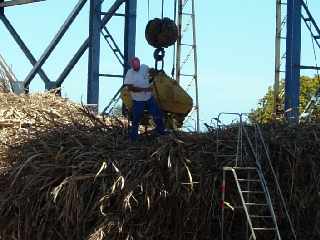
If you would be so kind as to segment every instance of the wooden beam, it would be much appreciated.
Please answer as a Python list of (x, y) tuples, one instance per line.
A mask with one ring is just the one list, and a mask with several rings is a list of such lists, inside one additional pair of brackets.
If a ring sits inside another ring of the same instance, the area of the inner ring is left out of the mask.
[(8, 7), (13, 6), (25, 4), (38, 2), (42, 1), (46, 1), (44, 0), (10, 0), (12, 1), (7, 1), (0, 3), (0, 8), (4, 7)]

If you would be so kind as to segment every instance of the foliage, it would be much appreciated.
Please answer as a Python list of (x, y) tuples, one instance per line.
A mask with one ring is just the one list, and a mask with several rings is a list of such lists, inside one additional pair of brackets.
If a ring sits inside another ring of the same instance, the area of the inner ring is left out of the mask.
[[(269, 87), (266, 94), (263, 98), (259, 100), (257, 108), (252, 110), (249, 116), (249, 119), (254, 122), (264, 123), (271, 122), (275, 118), (274, 111), (274, 91), (272, 87)], [(312, 77), (302, 76), (300, 83), (300, 113), (304, 110), (308, 103), (315, 94), (317, 90), (320, 86), (320, 77), (318, 76)], [(280, 89), (279, 100), (280, 106), (278, 107), (278, 111), (283, 113), (284, 99), (284, 79), (280, 83)], [(318, 112), (318, 110), (315, 111)]]

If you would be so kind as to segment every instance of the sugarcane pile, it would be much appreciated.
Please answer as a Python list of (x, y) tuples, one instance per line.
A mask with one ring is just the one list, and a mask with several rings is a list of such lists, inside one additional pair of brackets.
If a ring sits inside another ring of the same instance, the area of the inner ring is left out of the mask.
[[(117, 239), (220, 239), (220, 203), (221, 167), (229, 163), (224, 159), (219, 158), (216, 151), (217, 137), (214, 129), (202, 134), (177, 133), (157, 138), (145, 136), (141, 142), (130, 143), (127, 137), (127, 129), (120, 121), (100, 119), (83, 107), (51, 94), (42, 94), (18, 97), (10, 94), (0, 94), (0, 120), (7, 123), (0, 126), (0, 239), (86, 239), (90, 240)], [(320, 126), (307, 126), (300, 129), (289, 129), (282, 127), (266, 127), (267, 139), (286, 199), (287, 199), (299, 239), (316, 239), (320, 237), (319, 212), (319, 149)], [(236, 144), (220, 145), (220, 154), (232, 154), (236, 149)], [(236, 139), (237, 127), (229, 127), (222, 132), (223, 137)], [(225, 220), (231, 226), (246, 221), (243, 219), (230, 217)], [(227, 234), (241, 238), (242, 231), (234, 233), (232, 227)], [(228, 186), (231, 194), (237, 194)], [(228, 207), (227, 215), (233, 212)]]

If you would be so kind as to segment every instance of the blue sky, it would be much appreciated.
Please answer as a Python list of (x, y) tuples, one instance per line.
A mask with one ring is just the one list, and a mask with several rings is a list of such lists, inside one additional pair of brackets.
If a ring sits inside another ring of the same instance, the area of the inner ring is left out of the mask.
[[(262, 97), (269, 86), (273, 85), (274, 75), (275, 4), (276, 0), (235, 0), (227, 1), (205, 0), (196, 0), (196, 11), (199, 71), (200, 108), (202, 122), (208, 122), (220, 112), (248, 112), (257, 105), (258, 99)], [(6, 14), (34, 55), (39, 57), (72, 9), (78, 1), (74, 0), (47, 0), (46, 2), (6, 9)], [(88, 2), (60, 44), (46, 63), (44, 69), (53, 81), (57, 78), (71, 57), (88, 35)], [(23, 80), (30, 70), (31, 66), (4, 27), (0, 25), (0, 52), (11, 66), (19, 79)], [(77, 101), (86, 101), (87, 61), (86, 53), (63, 85), (63, 95)], [(148, 20), (147, 0), (138, 0), (137, 37), (137, 44), (136, 55), (140, 57), (144, 63), (153, 66), (153, 48), (148, 45), (144, 38), (144, 30)], [(120, 79), (101, 78), (100, 85), (100, 108), (104, 107), (122, 83)], [(122, 73), (119, 65), (102, 39), (101, 73)], [(314, 65), (314, 60), (310, 35), (303, 30), (303, 43), (302, 60), (305, 65)], [(120, 46), (122, 46), (122, 17), (116, 17), (110, 23), (108, 27)], [(161, 17), (159, 0), (150, 0), (150, 18)], [(311, 11), (320, 25), (320, 4), (318, 0), (309, 0)], [(165, 70), (170, 74), (172, 66), (171, 47), (167, 51)], [(173, 17), (173, 0), (166, 0), (165, 16)], [(31, 84), (31, 90), (35, 91), (45, 88), (38, 77)], [(106, 11), (113, 1), (105, 0), (102, 10)], [(301, 72), (305, 74), (314, 74), (314, 72)]]

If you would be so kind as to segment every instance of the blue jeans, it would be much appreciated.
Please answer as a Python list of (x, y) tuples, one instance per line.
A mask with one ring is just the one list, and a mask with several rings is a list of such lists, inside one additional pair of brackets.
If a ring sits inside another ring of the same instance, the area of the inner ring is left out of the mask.
[(136, 140), (138, 137), (138, 130), (140, 122), (144, 112), (144, 108), (146, 104), (147, 107), (147, 111), (148, 109), (149, 114), (151, 114), (156, 125), (155, 129), (157, 133), (161, 135), (164, 134), (164, 129), (163, 114), (153, 96), (147, 101), (133, 101), (132, 114), (132, 126), (129, 132), (129, 135), (132, 141)]

